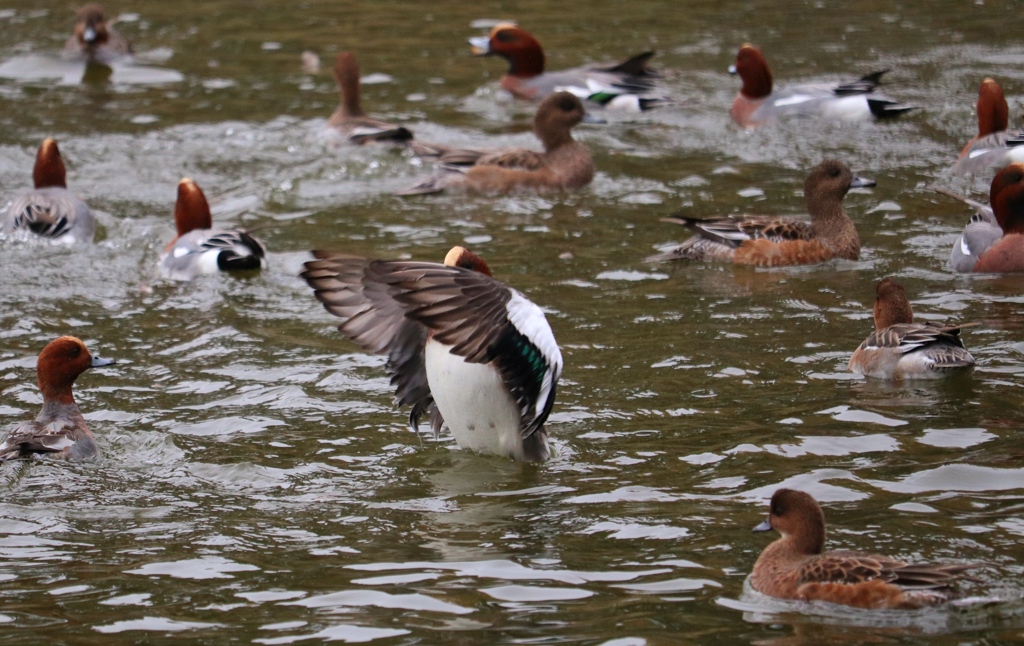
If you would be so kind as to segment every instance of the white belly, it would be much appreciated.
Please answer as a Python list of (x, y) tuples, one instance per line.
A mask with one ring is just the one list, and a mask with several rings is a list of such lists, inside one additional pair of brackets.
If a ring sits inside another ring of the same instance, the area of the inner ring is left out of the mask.
[(488, 364), (466, 363), (463, 358), (449, 353), (451, 347), (429, 339), (425, 346), (425, 360), (428, 383), (435, 402), (447, 425), (460, 447), (482, 453), (495, 454), (519, 460), (524, 459), (520, 429), (520, 412), (506, 389), (497, 369)]

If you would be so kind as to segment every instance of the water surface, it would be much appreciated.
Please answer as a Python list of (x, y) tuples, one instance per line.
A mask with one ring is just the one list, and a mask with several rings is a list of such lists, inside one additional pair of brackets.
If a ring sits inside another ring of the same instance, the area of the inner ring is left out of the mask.
[[(819, 3), (723, 2), (565, 3), (410, 3), (265, 2), (133, 3), (120, 29), (140, 51), (135, 64), (84, 82), (57, 57), (73, 19), (66, 3), (14, 1), (0, 8), (0, 72), (0, 107), (0, 185), (7, 194), (28, 186), (36, 148), (46, 135), (59, 139), (70, 183), (99, 213), (98, 242), (74, 249), (4, 242), (0, 319), (0, 423), (33, 417), (41, 400), (34, 384), (35, 356), (56, 335), (73, 332), (118, 366), (82, 376), (76, 394), (105, 454), (94, 464), (9, 465), (0, 471), (0, 633), (6, 643), (196, 640), (285, 644), (310, 640), (384, 643), (824, 643), (1001, 643), (1020, 640), (1024, 473), (1019, 438), (1024, 373), (1020, 278), (957, 277), (945, 266), (950, 245), (970, 213), (928, 188), (935, 182), (984, 196), (987, 178), (953, 180), (943, 173), (975, 128), (974, 101), (983, 76), (1002, 81), (1016, 119), (1024, 91), (1024, 49), (1006, 27), (1020, 11), (1014, 3)], [(547, 465), (522, 465), (458, 450), (448, 436), (413, 435), (394, 406), (381, 360), (342, 340), (297, 274), (312, 247), (440, 261), (453, 244), (467, 244), (485, 256), (496, 274), (544, 306), (566, 359), (565, 373), (549, 424), (557, 454)], [(470, 58), (465, 40), (496, 19), (514, 19), (541, 37), (552, 69), (654, 50), (676, 106), (578, 129), (600, 169), (592, 186), (572, 196), (485, 198), (459, 195), (406, 199), (391, 196), (430, 169), (401, 151), (345, 148), (323, 130), (337, 99), (329, 66), (339, 48), (352, 49), (376, 83), (364, 87), (364, 103), (376, 114), (407, 123), (424, 139), (471, 145), (531, 145), (531, 109), (499, 96), (500, 60)], [(879, 550), (904, 558), (990, 562), (971, 593), (1004, 603), (977, 602), (918, 613), (868, 613), (779, 603), (744, 590), (743, 581), (769, 537), (748, 531), (763, 518), (771, 491), (782, 485), (804, 488), (825, 503), (832, 547)], [(671, 214), (800, 213), (806, 171), (825, 157), (838, 157), (879, 185), (846, 198), (864, 245), (861, 261), (782, 270), (644, 263), (642, 258), (686, 235), (658, 218)], [(882, 125), (788, 122), (750, 134), (729, 126), (727, 110), (739, 84), (725, 70), (745, 40), (763, 48), (779, 80), (836, 80), (891, 67), (887, 92), (926, 110)], [(897, 387), (862, 381), (844, 370), (850, 353), (870, 331), (874, 282), (886, 275), (899, 276), (922, 320), (979, 321), (964, 335), (980, 366), (967, 380)], [(156, 278), (156, 257), (174, 233), (170, 213), (180, 177), (193, 177), (212, 198), (215, 221), (256, 228), (270, 250), (270, 268), (259, 275), (173, 284)], [(303, 71), (302, 51), (319, 53), (324, 72)]]

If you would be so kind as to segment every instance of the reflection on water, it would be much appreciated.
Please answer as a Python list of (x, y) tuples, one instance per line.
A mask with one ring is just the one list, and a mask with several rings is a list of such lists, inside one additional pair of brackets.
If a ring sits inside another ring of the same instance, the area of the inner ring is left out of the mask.
[[(954, 276), (944, 264), (970, 210), (931, 192), (936, 183), (984, 197), (986, 178), (951, 179), (944, 173), (976, 126), (973, 107), (980, 78), (995, 75), (1017, 104), (1023, 49), (1005, 33), (1005, 9), (950, 2), (845, 8), (722, 3), (593, 3), (587, 9), (530, 0), (515, 7), (450, 4), (429, 16), (413, 4), (264, 3), (246, 12), (217, 1), (187, 7), (140, 1), (120, 29), (141, 51), (130, 64), (90, 69), (57, 56), (73, 18), (66, 5), (18, 0), (0, 11), (0, 185), (9, 193), (29, 187), (36, 148), (45, 135), (59, 139), (70, 184), (98, 213), (98, 243), (71, 249), (22, 240), (1, 240), (4, 287), (0, 295), (0, 423), (30, 418), (41, 403), (33, 375), (37, 351), (57, 334), (75, 333), (118, 366), (83, 378), (75, 393), (104, 454), (95, 464), (11, 463), (0, 468), (0, 634), (8, 644), (175, 635), (203, 641), (433, 643), (447, 638), (469, 643), (560, 641), (633, 645), (677, 642), (769, 643), (1014, 641), (1024, 623), (1019, 577), (1024, 516), (1019, 379), (1024, 370), (1019, 278)], [(550, 426), (556, 455), (545, 465), (522, 465), (459, 451), (448, 436), (411, 432), (393, 402), (382, 361), (345, 342), (297, 276), (312, 247), (438, 261), (453, 243), (468, 244), (485, 255), (495, 273), (545, 308), (567, 363)], [(302, 51), (330, 62), (339, 48), (354, 49), (364, 67), (364, 103), (377, 115), (408, 124), (421, 139), (459, 146), (533, 145), (532, 109), (500, 96), (499, 66), (467, 55), (475, 20), (513, 18), (542, 37), (551, 68), (612, 59), (651, 47), (677, 105), (577, 129), (600, 169), (591, 187), (576, 195), (401, 199), (390, 195), (429, 168), (404, 151), (344, 147), (323, 128), (338, 99), (329, 67), (302, 69)], [(908, 614), (807, 607), (751, 595), (742, 583), (766, 541), (748, 530), (763, 518), (765, 500), (780, 485), (804, 489), (823, 502), (830, 522), (829, 547), (876, 550), (909, 559), (983, 561), (991, 565), (960, 605)], [(771, 270), (643, 262), (643, 258), (686, 237), (664, 215), (798, 214), (806, 170), (829, 155), (879, 182), (845, 199), (865, 247), (860, 261)], [(891, 66), (892, 94), (927, 109), (897, 122), (876, 124), (787, 123), (749, 133), (731, 127), (727, 112), (738, 83), (724, 72), (740, 43), (750, 40), (770, 54), (777, 80), (832, 80)], [(863, 380), (845, 371), (850, 352), (869, 334), (875, 280), (893, 273), (903, 282), (922, 321), (980, 321), (963, 336), (980, 365), (963, 380), (905, 386)], [(174, 234), (171, 210), (182, 175), (205, 187), (218, 225), (256, 228), (269, 247), (269, 268), (259, 275), (171, 284), (156, 277), (156, 257)]]

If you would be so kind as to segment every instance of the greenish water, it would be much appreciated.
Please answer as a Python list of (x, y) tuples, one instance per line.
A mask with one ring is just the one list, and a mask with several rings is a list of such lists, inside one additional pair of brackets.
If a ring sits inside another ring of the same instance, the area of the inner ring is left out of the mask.
[[(14, 70), (0, 81), (0, 183), (5, 197), (28, 186), (36, 148), (46, 135), (59, 139), (72, 187), (99, 212), (98, 244), (67, 249), (7, 242), (0, 250), (0, 424), (36, 413), (35, 356), (55, 336), (72, 332), (119, 365), (82, 376), (76, 394), (105, 455), (97, 464), (7, 465), (0, 473), (0, 636), (5, 643), (221, 642), (533, 643), (643, 644), (1010, 643), (1022, 638), (1021, 539), (1024, 534), (1024, 453), (1021, 449), (1022, 278), (958, 277), (945, 267), (950, 246), (970, 213), (927, 188), (935, 183), (987, 195), (986, 179), (954, 180), (943, 174), (974, 130), (977, 86), (988, 75), (1004, 84), (1016, 128), (1024, 91), (1024, 47), (1007, 27), (1020, 11), (1015, 3), (777, 3), (745, 2), (546, 3), (278, 2), (132, 3), (119, 28), (140, 51), (137, 68), (116, 70), (108, 82), (80, 83), (56, 56), (74, 21), (66, 2), (0, 4), (0, 63)], [(558, 455), (539, 467), (460, 452), (447, 436), (415, 438), (392, 403), (382, 361), (345, 342), (297, 275), (311, 248), (329, 247), (376, 256), (439, 260), (457, 242), (483, 254), (496, 274), (545, 307), (567, 364), (549, 427)], [(501, 61), (469, 57), (467, 41), (482, 19), (515, 19), (544, 42), (552, 69), (620, 57), (651, 48), (677, 106), (577, 130), (593, 151), (599, 173), (590, 188), (571, 196), (486, 198), (455, 195), (404, 200), (390, 195), (430, 170), (400, 151), (344, 148), (323, 131), (337, 98), (328, 66), (340, 47), (355, 51), (364, 75), (386, 74), (391, 81), (364, 87), (364, 103), (374, 114), (405, 122), (423, 139), (463, 145), (531, 145), (530, 108), (502, 99), (496, 87)], [(915, 613), (871, 613), (781, 604), (744, 591), (743, 581), (768, 538), (749, 531), (765, 514), (767, 496), (781, 484), (807, 489), (824, 503), (833, 547), (883, 551), (905, 559), (988, 561), (971, 593), (1005, 600)], [(838, 157), (879, 184), (846, 200), (864, 245), (861, 261), (773, 271), (699, 265), (650, 266), (642, 258), (686, 236), (658, 218), (671, 214), (800, 213), (805, 172), (824, 157)], [(886, 93), (927, 109), (895, 123), (853, 125), (793, 122), (749, 134), (728, 125), (728, 108), (739, 84), (725, 70), (745, 40), (764, 49), (778, 81), (840, 79), (892, 67)], [(980, 367), (958, 382), (895, 387), (861, 381), (844, 370), (851, 351), (870, 332), (874, 282), (890, 273), (901, 278), (921, 319), (981, 322), (964, 336)], [(172, 284), (156, 278), (156, 257), (173, 233), (171, 209), (180, 177), (193, 177), (213, 200), (216, 222), (256, 227), (270, 250), (270, 268), (259, 275)], [(319, 53), (325, 71), (309, 75), (299, 64), (303, 49)]]

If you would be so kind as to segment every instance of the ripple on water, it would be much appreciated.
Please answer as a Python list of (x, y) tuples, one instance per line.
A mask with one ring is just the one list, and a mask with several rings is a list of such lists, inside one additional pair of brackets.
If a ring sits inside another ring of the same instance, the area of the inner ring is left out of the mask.
[(156, 562), (146, 564), (139, 568), (124, 571), (126, 573), (147, 576), (169, 576), (174, 578), (200, 580), (211, 579), (228, 579), (235, 578), (229, 573), (238, 572), (256, 571), (261, 569), (253, 565), (235, 562), (221, 556), (209, 556), (200, 558), (182, 560), (171, 562)]

